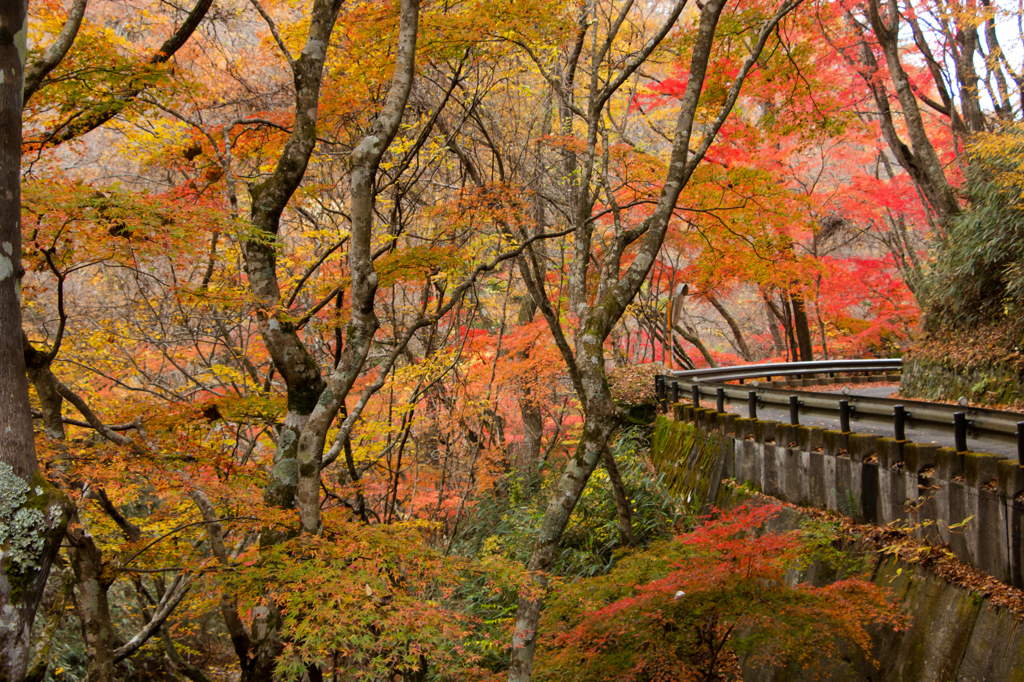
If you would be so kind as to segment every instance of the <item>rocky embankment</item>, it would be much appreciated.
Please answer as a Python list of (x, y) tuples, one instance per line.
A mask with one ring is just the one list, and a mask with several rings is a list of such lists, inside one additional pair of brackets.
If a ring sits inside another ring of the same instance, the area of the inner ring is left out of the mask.
[(905, 355), (900, 394), (907, 398), (935, 401), (955, 401), (962, 397), (978, 405), (1016, 409), (1024, 408), (1024, 355), (1021, 350), (1022, 323), (1011, 327), (995, 326), (964, 332), (931, 332), (920, 337), (914, 347)]

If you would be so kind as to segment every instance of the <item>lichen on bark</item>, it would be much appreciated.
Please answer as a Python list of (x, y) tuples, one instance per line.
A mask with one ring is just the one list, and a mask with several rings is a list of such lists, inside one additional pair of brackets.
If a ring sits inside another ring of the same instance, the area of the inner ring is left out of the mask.
[(66, 522), (66, 513), (60, 496), (38, 472), (30, 483), (16, 475), (12, 467), (0, 461), (0, 563), (12, 589), (12, 597), (17, 599), (26, 582), (30, 582), (42, 567), (40, 561), (43, 556), (48, 537), (58, 528), (62, 528)]

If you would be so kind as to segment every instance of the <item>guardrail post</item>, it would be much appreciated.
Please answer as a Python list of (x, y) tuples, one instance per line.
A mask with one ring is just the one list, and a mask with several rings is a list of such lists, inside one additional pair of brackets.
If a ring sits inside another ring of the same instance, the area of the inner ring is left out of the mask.
[(748, 412), (749, 418), (753, 420), (757, 418), (757, 404), (758, 400), (756, 391), (748, 391)]
[(905, 430), (905, 424), (906, 412), (903, 405), (896, 405), (894, 408), (894, 422), (895, 440), (899, 443), (903, 443), (906, 441)]
[(790, 424), (794, 426), (799, 425), (799, 397), (795, 395), (789, 396), (790, 416)]
[(679, 384), (677, 380), (672, 383), (671, 396), (671, 401), (673, 405), (677, 404), (679, 401)]
[(842, 400), (839, 402), (840, 410), (840, 430), (843, 435), (848, 435), (851, 433), (850, 422), (850, 416), (851, 408), (848, 400)]
[(666, 406), (665, 402), (666, 396), (665, 377), (659, 374), (655, 379), (656, 401), (662, 413), (666, 411)]
[(701, 393), (699, 385), (695, 383), (692, 387), (692, 402), (694, 408), (700, 408), (700, 397)]
[(1018, 454), (1018, 461), (1019, 465), (1024, 466), (1024, 421), (1016, 423), (1017, 446)]
[(966, 437), (966, 433), (967, 421), (965, 412), (957, 412), (953, 414), (954, 420), (954, 428), (955, 448), (958, 455), (963, 455), (968, 451)]
[(717, 413), (724, 413), (725, 392), (723, 387), (718, 387), (716, 390), (716, 409)]

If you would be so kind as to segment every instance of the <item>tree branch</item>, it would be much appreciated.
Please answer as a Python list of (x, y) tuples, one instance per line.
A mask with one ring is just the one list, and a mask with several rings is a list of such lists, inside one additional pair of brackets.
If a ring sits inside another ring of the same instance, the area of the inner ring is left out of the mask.
[(52, 44), (48, 47), (39, 60), (26, 68), (23, 96), (23, 108), (40, 87), (44, 79), (65, 57), (76, 39), (86, 8), (88, 0), (75, 0), (71, 7), (68, 17), (61, 31)]
[(163, 624), (188, 593), (192, 579), (179, 575), (165, 595), (148, 624), (130, 640), (122, 646), (113, 651), (113, 660), (115, 664), (135, 653)]
[[(105, 124), (119, 114), (129, 102), (143, 92), (146, 88), (132, 86), (107, 101), (77, 113), (73, 117), (56, 127), (24, 142), (41, 147), (56, 146), (77, 138)], [(165, 63), (187, 42), (206, 15), (214, 0), (198, 0), (183, 24), (146, 60), (150, 66)]]
[(250, 0), (251, 3), (267, 24), (271, 34), (289, 65), (294, 72), (297, 63), (285, 45), (278, 31), (275, 23), (259, 2), (258, 0)]

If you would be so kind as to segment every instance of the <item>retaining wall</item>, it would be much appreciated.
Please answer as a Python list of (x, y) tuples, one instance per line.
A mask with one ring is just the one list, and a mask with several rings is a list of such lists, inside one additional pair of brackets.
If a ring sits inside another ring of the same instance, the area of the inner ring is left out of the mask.
[[(830, 509), (861, 521), (878, 524), (903, 523), (935, 542), (945, 542), (958, 558), (1017, 588), (1024, 588), (1024, 470), (1016, 462), (997, 455), (970, 452), (958, 457), (954, 449), (857, 434), (743, 418), (706, 409), (675, 405), (673, 419), (658, 416), (651, 456), (675, 494), (713, 502), (721, 479), (733, 478), (766, 494), (800, 505)], [(954, 528), (969, 519), (961, 529)]]
[[(811, 682), (816, 680), (910, 682), (1024, 682), (1024, 628), (1006, 608), (993, 608), (988, 599), (934, 575), (919, 566), (901, 564), (891, 557), (875, 556), (871, 580), (889, 591), (901, 610), (912, 617), (908, 628), (898, 631), (878, 627), (871, 632), (872, 649), (870, 658), (850, 642), (838, 642), (835, 655), (821, 658), (816, 665), (805, 669), (786, 666), (751, 666), (747, 657), (740, 658), (743, 677), (747, 682)], [(728, 460), (754, 472), (747, 484), (764, 488), (755, 481), (788, 480), (791, 494), (799, 486), (804, 500), (812, 499), (811, 486), (824, 484), (824, 474), (811, 471), (810, 462), (820, 460), (822, 473), (827, 467), (823, 445), (818, 453), (812, 446), (804, 459), (798, 428), (794, 447), (782, 440), (758, 469), (756, 452), (763, 456), (770, 434), (783, 438), (794, 432), (774, 423), (732, 419), (732, 434), (723, 434), (727, 421), (708, 409), (689, 414), (703, 426), (659, 417), (652, 447), (656, 465), (674, 492), (694, 497), (703, 490), (704, 500), (726, 510), (751, 498), (750, 491), (718, 483), (728, 472)], [(792, 579), (822, 585), (834, 578), (834, 570), (813, 564)], [(801, 527), (801, 515), (787, 511), (771, 522), (781, 531)], [(833, 471), (855, 472), (854, 457), (844, 454), (831, 455)], [(806, 429), (804, 445), (811, 445), (810, 439), (837, 433)], [(865, 464), (862, 457), (859, 477), (840, 473), (841, 480), (864, 480)], [(806, 461), (806, 475), (788, 465), (793, 461)], [(785, 485), (776, 485), (774, 496), (780, 497)], [(854, 448), (867, 446), (861, 439), (854, 439)], [(713, 450), (718, 449), (717, 462), (709, 462)], [(710, 484), (699, 480), (701, 475), (712, 477)], [(741, 430), (749, 426), (755, 434)], [(878, 457), (878, 442), (873, 455)], [(782, 462), (774, 456), (781, 452)]]
[[(833, 655), (819, 658), (814, 666), (804, 669), (788, 666), (752, 666), (748, 657), (740, 657), (745, 682), (883, 681), (930, 682), (1024, 682), (1024, 629), (1006, 608), (992, 608), (989, 600), (934, 575), (919, 566), (904, 564), (890, 557), (875, 554), (862, 557), (874, 561), (865, 566), (874, 584), (888, 591), (900, 609), (911, 617), (908, 627), (898, 631), (878, 626), (871, 631), (872, 650), (869, 658), (853, 643), (839, 641)], [(837, 574), (827, 563), (814, 562), (803, 571), (792, 576), (796, 580), (822, 586), (829, 584)], [(728, 509), (751, 499), (751, 493), (731, 486), (722, 486), (716, 500), (717, 507)], [(800, 528), (806, 519), (788, 508), (770, 522), (774, 530), (782, 532)], [(846, 548), (859, 558), (861, 550), (854, 546)]]

